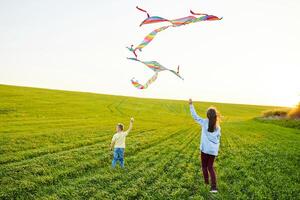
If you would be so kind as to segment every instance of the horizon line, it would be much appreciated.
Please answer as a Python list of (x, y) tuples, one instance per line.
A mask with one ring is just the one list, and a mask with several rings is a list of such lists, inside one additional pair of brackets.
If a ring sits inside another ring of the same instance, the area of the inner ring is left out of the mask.
[[(16, 85), (6, 84), (0, 83), (0, 85), (7, 86), (22, 87), (26, 88), (41, 89), (59, 91), (64, 91), (71, 92), (86, 93), (95, 94), (113, 96), (117, 96), (134, 98), (145, 99), (164, 100), (184, 101), (188, 101), (188, 99), (184, 99), (178, 98), (179, 99), (163, 98), (149, 97), (131, 96), (119, 94), (110, 94), (94, 92), (89, 91), (75, 90), (70, 90), (55, 88), (48, 88), (35, 86), (21, 85)], [(219, 102), (213, 101), (200, 101), (196, 99), (193, 99), (194, 102), (217, 103), (215, 104), (225, 104), (244, 105), (256, 106), (275, 107), (288, 108), (292, 108), (293, 106), (274, 105), (262, 104), (243, 103), (239, 102), (228, 102), (224, 101)]]

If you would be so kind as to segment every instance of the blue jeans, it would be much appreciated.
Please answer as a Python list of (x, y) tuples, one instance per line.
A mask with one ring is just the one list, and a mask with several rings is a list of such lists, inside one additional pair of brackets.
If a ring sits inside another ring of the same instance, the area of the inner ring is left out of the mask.
[(112, 167), (115, 168), (117, 161), (120, 161), (120, 165), (123, 169), (124, 167), (124, 148), (114, 148), (114, 151), (112, 163)]

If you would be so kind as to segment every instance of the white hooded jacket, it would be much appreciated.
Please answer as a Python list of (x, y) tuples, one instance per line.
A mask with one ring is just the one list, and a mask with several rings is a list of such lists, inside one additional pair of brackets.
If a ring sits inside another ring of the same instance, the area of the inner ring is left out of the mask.
[(209, 120), (208, 119), (204, 119), (197, 115), (193, 105), (190, 105), (190, 108), (191, 114), (193, 118), (197, 123), (201, 125), (202, 129), (202, 131), (200, 143), (200, 150), (204, 153), (211, 155), (217, 156), (218, 154), (219, 146), (220, 144), (221, 128), (219, 127), (218, 126), (214, 132), (209, 132), (208, 129)]

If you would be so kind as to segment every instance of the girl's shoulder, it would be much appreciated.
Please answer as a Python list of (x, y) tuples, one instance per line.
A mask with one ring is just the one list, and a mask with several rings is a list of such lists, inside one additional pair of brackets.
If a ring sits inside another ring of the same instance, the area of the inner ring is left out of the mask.
[(204, 118), (203, 121), (206, 125), (207, 124), (209, 123), (209, 119), (208, 118)]

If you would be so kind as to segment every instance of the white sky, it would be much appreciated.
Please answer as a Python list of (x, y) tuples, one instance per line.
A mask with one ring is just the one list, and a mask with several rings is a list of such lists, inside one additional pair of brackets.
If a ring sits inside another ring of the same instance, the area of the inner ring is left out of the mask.
[[(165, 0), (131, 1), (117, 0), (113, 1), (95, 0), (84, 1), (70, 0), (26, 0), (0, 0), (0, 83), (69, 90), (86, 91), (110, 94), (157, 98), (184, 99), (191, 97), (196, 100), (207, 101), (294, 106), (300, 99), (300, 11), (300, 0), (222, 0)], [(124, 47), (133, 44), (139, 44), (145, 35), (161, 24), (138, 27), (145, 15), (135, 9), (136, 5), (148, 10), (150, 14), (172, 19), (189, 15), (189, 9), (214, 15), (224, 17), (222, 21), (202, 22), (166, 30), (160, 33), (139, 55), (141, 60), (157, 60), (163, 65), (174, 69), (180, 63), (184, 82), (168, 72), (160, 73), (158, 79), (146, 90), (138, 90), (131, 85), (130, 80), (133, 76), (142, 83), (152, 76), (153, 72), (141, 64), (125, 59), (132, 54)]]

